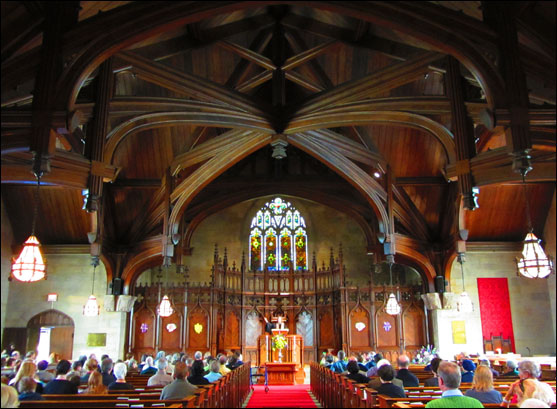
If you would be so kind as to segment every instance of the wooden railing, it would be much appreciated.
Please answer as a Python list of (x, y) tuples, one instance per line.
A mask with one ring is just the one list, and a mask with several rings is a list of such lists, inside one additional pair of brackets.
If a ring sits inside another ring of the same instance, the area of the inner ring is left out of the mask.
[(137, 389), (128, 391), (111, 391), (107, 394), (93, 395), (78, 394), (74, 395), (42, 395), (46, 399), (42, 401), (24, 401), (20, 402), (20, 408), (70, 408), (81, 407), (85, 408), (94, 407), (118, 407), (136, 405), (142, 405), (146, 407), (200, 408), (240, 408), (250, 389), (250, 363), (248, 362), (215, 382), (208, 385), (200, 385), (193, 395), (180, 400), (159, 400), (162, 387), (145, 387), (150, 376), (142, 375), (131, 376), (126, 380), (134, 385)]
[[(367, 387), (367, 384), (359, 384), (316, 363), (312, 362), (310, 366), (310, 388), (323, 407), (375, 408), (405, 407), (420, 408), (433, 399), (438, 399), (442, 393), (438, 387), (405, 387), (407, 398), (393, 398), (383, 395), (378, 395), (377, 391)], [(504, 395), (515, 378), (494, 383), (494, 389), (498, 390)], [(471, 389), (472, 384), (461, 384), (460, 390), (465, 391)], [(547, 382), (555, 392), (555, 380)], [(500, 407), (496, 404), (484, 404), (484, 407)], [(406, 403), (413, 403), (406, 407)]]

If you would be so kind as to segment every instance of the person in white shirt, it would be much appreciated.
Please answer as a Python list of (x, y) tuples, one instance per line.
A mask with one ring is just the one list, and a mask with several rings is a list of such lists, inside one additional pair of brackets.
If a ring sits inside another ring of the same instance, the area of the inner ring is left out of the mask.
[(167, 360), (164, 358), (158, 358), (156, 365), (157, 369), (157, 373), (149, 378), (147, 386), (154, 386), (158, 385), (165, 386), (173, 382), (173, 378), (165, 372), (168, 364)]

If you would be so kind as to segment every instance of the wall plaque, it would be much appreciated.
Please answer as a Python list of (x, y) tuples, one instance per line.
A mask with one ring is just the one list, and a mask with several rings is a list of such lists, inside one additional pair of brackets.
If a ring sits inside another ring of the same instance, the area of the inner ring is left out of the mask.
[(465, 321), (452, 321), (452, 326), (453, 344), (466, 344), (466, 338)]
[(105, 347), (106, 345), (106, 333), (88, 333), (87, 342), (87, 346), (92, 347)]

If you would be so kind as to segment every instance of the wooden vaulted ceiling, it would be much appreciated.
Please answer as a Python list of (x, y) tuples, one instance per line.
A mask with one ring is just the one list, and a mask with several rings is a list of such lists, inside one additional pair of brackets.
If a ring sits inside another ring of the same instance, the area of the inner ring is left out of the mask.
[[(417, 30), (400, 31), (400, 26), (381, 23), (381, 13), (391, 6), (377, 5), (377, 21), (370, 9), (363, 10), (366, 17), (359, 18), (358, 3), (346, 2), (348, 13), (337, 13), (337, 5), (312, 7), (294, 3), (285, 6), (272, 1), (268, 5), (233, 7), (221, 14), (208, 12), (195, 21), (168, 25), (128, 43), (112, 56), (114, 84), (110, 103), (104, 157), (106, 177), (113, 182), (104, 184), (102, 232), (105, 247), (132, 246), (163, 233), (165, 201), (162, 189), (170, 169), (175, 187), (206, 165), (213, 156), (197, 154), (205, 149), (219, 152), (234, 148), (231, 141), (255, 134), (286, 133), (289, 139), (288, 157), (279, 162), (272, 159), (269, 145), (238, 158), (237, 163), (206, 184), (187, 206), (182, 218), (193, 228), (209, 214), (236, 202), (276, 192), (309, 198), (353, 215), (367, 234), (369, 246), (374, 244), (379, 227), (373, 208), (355, 183), (350, 183), (335, 166), (335, 158), (326, 166), (310, 148), (323, 145), (346, 156), (359, 170), (349, 167), (351, 174), (381, 172), (377, 187), (388, 193), (392, 188), (395, 231), (431, 246), (448, 240), (457, 222), (456, 158), (452, 130), (454, 125), (445, 87), (446, 57), (441, 47), (429, 44)], [(24, 240), (30, 229), (33, 198), (31, 155), (22, 147), (31, 132), (33, 93), (43, 35), (46, 2), (2, 2), (2, 196), (18, 243)], [(81, 190), (87, 188), (88, 139), (98, 91), (96, 87), (99, 70), (95, 68), (83, 80), (71, 106), (57, 107), (54, 129), (58, 132), (57, 152), (52, 161), (53, 172), (44, 176), (37, 233), (44, 244), (86, 244), (92, 221), (83, 208)], [(535, 231), (541, 235), (555, 187), (555, 153), (555, 2), (517, 2), (519, 45), (529, 91), (534, 158), (544, 170), (527, 186)], [(482, 161), (475, 172), (480, 189), (478, 210), (466, 213), (465, 219), (470, 241), (519, 241), (526, 234), (525, 205), (517, 177), (492, 178), (491, 173), (482, 173)], [(494, 111), (484, 88), (480, 87), (477, 74), (460, 64), (467, 110), (475, 126), (476, 152), (493, 154), (508, 173), (505, 132), (510, 122), (508, 110)], [(451, 18), (457, 34), (469, 26), (469, 40), (484, 54), (493, 53), (497, 37), (490, 26), (482, 21), (481, 2), (436, 2), (406, 4), (418, 16), (431, 15), (431, 20)], [(88, 38), (103, 24), (117, 25), (150, 8), (148, 2), (82, 2), (66, 60), (86, 49)], [(300, 138), (306, 137), (317, 145), (304, 145)], [(400, 6), (392, 6), (395, 13), (401, 13)], [(485, 45), (477, 39), (485, 34)], [(285, 78), (276, 78), (279, 70)]]

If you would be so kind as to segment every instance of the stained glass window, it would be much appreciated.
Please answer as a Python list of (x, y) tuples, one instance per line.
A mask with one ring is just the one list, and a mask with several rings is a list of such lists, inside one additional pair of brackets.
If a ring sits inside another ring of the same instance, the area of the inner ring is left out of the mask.
[(275, 198), (258, 211), (252, 221), (250, 229), (250, 267), (255, 270), (262, 270), (266, 265), (272, 270), (288, 270), (292, 264), (293, 269), (307, 269), (307, 237), (305, 220), (291, 204), (279, 198)]

